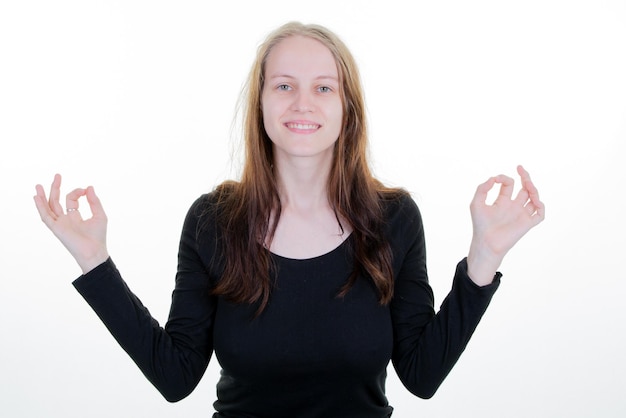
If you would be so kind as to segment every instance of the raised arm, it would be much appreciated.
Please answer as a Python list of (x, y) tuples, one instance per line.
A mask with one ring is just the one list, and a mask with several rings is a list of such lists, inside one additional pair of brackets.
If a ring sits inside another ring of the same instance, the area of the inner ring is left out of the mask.
[[(213, 351), (212, 331), (215, 308), (215, 299), (209, 292), (208, 259), (203, 259), (211, 251), (206, 247), (206, 253), (199, 251), (197, 243), (198, 220), (202, 211), (201, 198), (190, 210), (185, 220), (180, 242), (176, 280), (169, 316), (165, 327), (161, 327), (136, 295), (131, 292), (108, 254), (106, 247), (106, 231), (107, 219), (101, 204), (92, 187), (74, 190), (67, 195), (65, 212), (59, 201), (61, 176), (55, 175), (48, 200), (41, 185), (36, 186), (37, 193), (34, 200), (42, 220), (70, 252), (83, 270), (82, 274), (73, 284), (121, 346), (129, 355), (148, 379), (168, 401), (177, 401), (188, 395), (196, 386), (205, 371)], [(93, 215), (90, 219), (83, 219), (79, 211), (79, 198), (86, 197)]]
[[(432, 397), (460, 357), (488, 306), (500, 282), (500, 274), (496, 272), (504, 256), (523, 235), (544, 219), (544, 206), (527, 172), (521, 166), (517, 168), (522, 178), (522, 190), (512, 200), (513, 180), (505, 176), (496, 176), (479, 186), (471, 204), (474, 233), (469, 256), (458, 263), (451, 289), (436, 313), (434, 307), (434, 296), (428, 281), (426, 265), (426, 250), (422, 220), (416, 205), (412, 208), (408, 206), (399, 213), (406, 213), (406, 219), (394, 223), (396, 231), (393, 235), (403, 237), (396, 242), (399, 256), (396, 261), (398, 270), (391, 309), (394, 332), (393, 364), (402, 382), (415, 395), (425, 398)], [(500, 194), (492, 205), (486, 205), (487, 192), (497, 183), (502, 184)]]

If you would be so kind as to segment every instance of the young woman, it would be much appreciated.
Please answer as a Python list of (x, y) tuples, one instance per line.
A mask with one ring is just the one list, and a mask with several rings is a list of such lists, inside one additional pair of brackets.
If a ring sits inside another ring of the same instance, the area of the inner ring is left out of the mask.
[[(34, 200), (43, 221), (69, 250), (84, 273), (73, 283), (147, 377), (170, 402), (187, 396), (201, 379), (214, 350), (223, 370), (217, 386), (216, 417), (389, 417), (392, 411), (385, 395), (386, 368), (390, 359), (406, 388), (419, 397), (431, 397), (459, 358), (499, 284), (498, 268), (505, 254), (525, 233), (544, 219), (544, 207), (527, 172), (518, 166), (523, 188), (513, 197), (513, 180), (500, 174), (479, 185), (471, 205), (473, 236), (467, 257), (458, 263), (451, 291), (435, 315), (427, 273), (423, 227), (418, 208), (406, 192), (385, 187), (371, 175), (366, 158), (367, 134), (362, 91), (356, 65), (345, 45), (332, 33), (321, 26), (290, 23), (274, 31), (260, 47), (248, 81), (244, 134), (246, 147), (245, 165), (239, 182), (225, 182), (193, 203), (184, 222), (180, 244), (178, 270), (168, 323), (162, 329), (127, 287), (108, 254), (106, 244), (106, 214), (92, 186), (68, 193), (65, 212), (59, 202), (61, 177), (55, 176), (48, 200), (40, 184)], [(86, 195), (93, 217), (83, 220), (79, 211), (79, 199)], [(500, 193), (493, 205), (485, 204), (487, 192), (499, 183)]]

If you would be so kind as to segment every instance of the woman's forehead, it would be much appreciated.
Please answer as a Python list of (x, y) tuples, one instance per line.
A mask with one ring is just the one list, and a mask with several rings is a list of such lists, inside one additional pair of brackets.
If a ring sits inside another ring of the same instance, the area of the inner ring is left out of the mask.
[(265, 66), (265, 74), (267, 79), (283, 76), (289, 77), (304, 76), (309, 76), (313, 78), (319, 78), (338, 79), (338, 72), (335, 58), (329, 48), (318, 40), (309, 37), (298, 35), (294, 35), (282, 40), (272, 47), (268, 54)]

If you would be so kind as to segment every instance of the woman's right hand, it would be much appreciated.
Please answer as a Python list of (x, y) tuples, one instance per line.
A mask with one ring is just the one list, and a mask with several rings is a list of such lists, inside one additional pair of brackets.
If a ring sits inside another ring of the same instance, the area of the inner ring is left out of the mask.
[[(106, 236), (107, 218), (99, 199), (91, 186), (85, 189), (76, 189), (66, 195), (66, 204), (67, 212), (64, 211), (59, 201), (60, 194), (61, 176), (56, 174), (51, 186), (49, 199), (47, 199), (42, 185), (36, 185), (36, 193), (34, 200), (38, 211), (42, 220), (46, 225), (69, 251), (78, 263), (84, 274), (91, 270), (109, 258), (106, 246)], [(86, 197), (92, 214), (91, 218), (84, 220), (79, 211), (79, 199), (82, 195)]]

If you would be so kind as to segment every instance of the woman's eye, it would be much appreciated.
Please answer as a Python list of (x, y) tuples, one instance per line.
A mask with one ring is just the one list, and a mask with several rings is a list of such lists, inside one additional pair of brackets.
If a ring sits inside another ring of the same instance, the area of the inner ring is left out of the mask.
[(326, 93), (331, 91), (331, 88), (327, 86), (320, 86), (318, 90), (323, 93)]
[(285, 84), (282, 84), (277, 87), (277, 89), (280, 91), (286, 91), (290, 90), (290, 87), (289, 86)]

